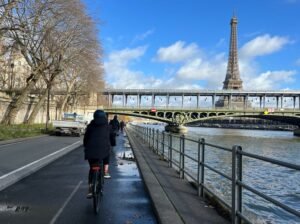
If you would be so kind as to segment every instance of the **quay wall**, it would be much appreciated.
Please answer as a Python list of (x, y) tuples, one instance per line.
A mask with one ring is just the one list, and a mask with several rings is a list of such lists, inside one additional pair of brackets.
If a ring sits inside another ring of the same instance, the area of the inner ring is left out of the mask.
[[(33, 109), (37, 102), (37, 98), (33, 97), (28, 97), (18, 112), (15, 122), (17, 124), (18, 124), (22, 123), (28, 119)], [(83, 106), (69, 107), (67, 111), (66, 112), (81, 114), (87, 116), (87, 117), (91, 117), (94, 111), (101, 106), (97, 105), (93, 106)], [(12, 101), (12, 97), (4, 92), (0, 91), (0, 120), (1, 122), (3, 118), (11, 101)], [(37, 115), (34, 123), (46, 123), (47, 104), (44, 104), (41, 108)], [(57, 120), (55, 119), (60, 119), (59, 116), (59, 109), (57, 106), (56, 102), (52, 101), (52, 103), (50, 100), (50, 121)]]

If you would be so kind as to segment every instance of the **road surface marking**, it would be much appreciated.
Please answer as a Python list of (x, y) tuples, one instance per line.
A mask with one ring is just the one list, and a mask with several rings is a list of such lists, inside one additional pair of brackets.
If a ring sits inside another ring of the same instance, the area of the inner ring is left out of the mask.
[(55, 152), (48, 155), (42, 158), (28, 164), (15, 170), (8, 173), (0, 177), (0, 180), (5, 178), (18, 172), (31, 166), (32, 165), (37, 163), (60, 152), (65, 150), (70, 147), (81, 142), (82, 141), (78, 141), (74, 143), (57, 151), (55, 151)]
[(50, 224), (54, 224), (67, 205), (74, 195), (78, 190), (80, 186), (83, 182), (84, 181), (80, 181), (70, 195), (67, 199), (62, 206), (55, 215), (50, 222)]

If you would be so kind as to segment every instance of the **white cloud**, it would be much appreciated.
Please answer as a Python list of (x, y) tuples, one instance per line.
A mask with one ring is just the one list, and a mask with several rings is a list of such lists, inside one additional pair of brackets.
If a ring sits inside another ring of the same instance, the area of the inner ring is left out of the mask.
[(146, 47), (140, 47), (132, 49), (127, 48), (119, 51), (115, 51), (110, 54), (107, 61), (104, 63), (104, 67), (106, 75), (106, 80), (110, 87), (117, 88), (128, 88), (126, 89), (135, 88), (196, 88), (200, 88), (200, 86), (196, 84), (190, 82), (190, 80), (178, 80), (173, 77), (167, 79), (154, 77), (153, 75), (147, 75), (141, 71), (135, 70), (130, 68), (130, 64), (135, 61), (138, 61), (144, 55), (146, 51)]
[(224, 45), (225, 43), (225, 38), (221, 38), (216, 45), (216, 47), (220, 47)]
[(145, 39), (149, 36), (153, 34), (154, 33), (154, 29), (149, 29), (151, 30), (148, 30), (145, 32), (141, 34), (136, 35), (133, 40), (132, 43), (139, 41), (141, 41)]
[(297, 72), (293, 70), (283, 70), (279, 71), (268, 71), (261, 74), (255, 77), (249, 77), (251, 76), (246, 77), (246, 80), (244, 80), (245, 85), (245, 89), (260, 89), (267, 90), (276, 89), (280, 88), (282, 84), (286, 83), (290, 83), (294, 81), (294, 76)]
[(177, 42), (170, 46), (166, 47), (161, 47), (157, 52), (155, 59), (156, 60), (160, 62), (165, 62), (174, 63), (183, 62), (194, 57), (200, 53), (200, 51), (197, 45), (198, 44), (192, 43), (186, 46), (185, 42), (181, 41), (177, 41)]
[(253, 58), (257, 56), (261, 56), (269, 54), (271, 54), (282, 49), (286, 44), (291, 43), (291, 41), (286, 37), (275, 36), (271, 37), (270, 35), (266, 34), (265, 35), (259, 36), (252, 40), (248, 42), (241, 48), (240, 52), (241, 58)]
[(211, 60), (207, 60), (203, 58), (196, 58), (187, 62), (181, 67), (178, 70), (176, 74), (178, 78), (183, 79), (193, 80), (194, 81), (199, 80), (203, 80), (205, 81), (208, 88), (221, 88), (225, 76), (227, 63), (223, 53), (222, 55), (217, 55), (212, 59)]
[(125, 66), (130, 62), (128, 61), (137, 60), (141, 57), (140, 56), (144, 55), (145, 51), (146, 51), (147, 47), (144, 46), (133, 49), (131, 49), (127, 48), (120, 51), (113, 51), (109, 56), (109, 61), (114, 62), (116, 67)]

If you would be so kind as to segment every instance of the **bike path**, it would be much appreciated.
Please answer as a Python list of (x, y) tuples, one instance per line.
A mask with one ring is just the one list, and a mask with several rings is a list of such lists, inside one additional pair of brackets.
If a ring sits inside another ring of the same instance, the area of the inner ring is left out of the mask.
[(110, 173), (113, 179), (105, 180), (103, 201), (100, 206), (100, 214), (96, 216), (93, 212), (92, 201), (85, 198), (87, 191), (87, 180), (88, 166), (87, 162), (83, 160), (83, 147), (78, 148), (35, 173), (29, 176), (0, 192), (0, 224), (11, 223), (15, 224), (22, 223), (80, 223), (125, 224), (143, 223), (148, 224), (157, 223), (151, 205), (150, 200), (145, 191), (144, 185), (141, 179), (137, 168), (135, 162), (126, 160), (118, 159), (124, 153), (129, 156), (130, 152), (124, 136), (120, 135), (117, 140), (117, 144), (111, 157)]

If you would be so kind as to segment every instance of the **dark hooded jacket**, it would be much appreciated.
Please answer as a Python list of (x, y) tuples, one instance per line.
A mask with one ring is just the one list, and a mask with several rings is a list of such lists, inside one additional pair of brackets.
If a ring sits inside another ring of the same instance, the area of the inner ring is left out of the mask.
[(84, 137), (83, 144), (84, 142), (84, 147), (85, 159), (97, 159), (102, 160), (109, 155), (111, 146), (112, 136), (112, 132), (111, 128), (108, 124), (108, 121), (105, 115), (101, 117), (95, 117), (87, 127)]
[(111, 120), (110, 120), (109, 124), (112, 128), (114, 132), (115, 132), (119, 131), (120, 127), (120, 124), (117, 118), (117, 116), (113, 116), (115, 117)]

